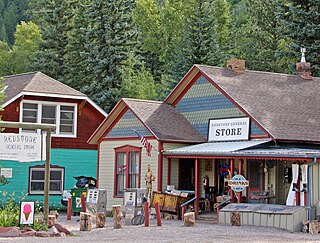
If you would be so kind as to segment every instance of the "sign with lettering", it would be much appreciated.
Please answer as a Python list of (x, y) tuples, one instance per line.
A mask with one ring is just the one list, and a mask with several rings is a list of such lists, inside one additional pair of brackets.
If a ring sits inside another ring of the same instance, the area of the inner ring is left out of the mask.
[(12, 133), (0, 133), (0, 160), (12, 160), (16, 161), (25, 162), (38, 161), (45, 160), (45, 153), (42, 152), (45, 151), (45, 142), (42, 142), (42, 138), (41, 134), (22, 133), (18, 134)]
[(209, 121), (209, 128), (208, 141), (225, 141), (244, 140), (248, 140), (249, 138), (249, 128), (250, 120), (248, 116), (244, 118), (220, 119), (212, 120)]
[(1, 168), (1, 176), (5, 177), (6, 178), (12, 178), (12, 168)]
[(245, 177), (241, 175), (234, 175), (231, 180), (228, 181), (228, 186), (230, 186), (233, 191), (238, 192), (242, 192), (245, 188), (249, 186), (249, 181), (245, 179)]

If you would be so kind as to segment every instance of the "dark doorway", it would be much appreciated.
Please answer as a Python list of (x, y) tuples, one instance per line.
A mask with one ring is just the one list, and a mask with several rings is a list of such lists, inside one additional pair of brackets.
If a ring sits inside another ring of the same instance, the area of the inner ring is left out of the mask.
[(256, 202), (256, 200), (252, 200), (251, 197), (254, 194), (259, 195), (262, 193), (263, 187), (263, 172), (262, 174), (263, 166), (263, 161), (257, 160), (248, 160), (248, 179), (250, 184), (249, 189), (249, 202)]
[(194, 159), (182, 159), (180, 160), (179, 173), (180, 176), (179, 181), (179, 189), (182, 190), (192, 190), (192, 192), (195, 188), (194, 183), (195, 173), (194, 175), (195, 169), (195, 163)]

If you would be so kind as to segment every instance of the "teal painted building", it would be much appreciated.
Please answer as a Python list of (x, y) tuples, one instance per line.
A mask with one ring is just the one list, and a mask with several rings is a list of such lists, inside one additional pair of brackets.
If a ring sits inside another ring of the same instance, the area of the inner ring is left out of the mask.
[[(40, 72), (35, 72), (4, 77), (4, 89), (5, 99), (0, 104), (3, 109), (0, 113), (3, 121), (56, 124), (56, 128), (52, 133), (51, 137), (50, 180), (50, 191), (49, 204), (60, 208), (63, 190), (74, 188), (77, 181), (73, 176), (86, 176), (96, 178), (97, 172), (97, 159), (98, 153), (97, 146), (88, 144), (87, 141), (103, 120), (107, 117), (106, 113), (85, 95), (51, 78)], [(0, 167), (3, 175), (6, 179), (8, 183), (4, 185), (0, 185), (0, 191), (7, 193), (7, 198), (13, 193), (16, 201), (23, 196), (27, 200), (33, 200), (43, 204), (44, 184), (44, 167), (45, 161), (26, 162), (8, 161), (0, 158)], [(18, 128), (7, 128), (2, 132), (9, 133), (39, 133), (42, 131), (24, 131)]]

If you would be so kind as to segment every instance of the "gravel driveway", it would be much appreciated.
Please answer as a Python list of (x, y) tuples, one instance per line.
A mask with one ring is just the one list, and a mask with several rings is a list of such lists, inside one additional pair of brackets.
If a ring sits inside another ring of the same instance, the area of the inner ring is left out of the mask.
[(303, 233), (291, 233), (282, 229), (245, 226), (236, 227), (199, 222), (193, 227), (184, 227), (182, 221), (174, 220), (162, 220), (162, 226), (157, 228), (155, 220), (150, 220), (150, 227), (138, 226), (126, 226), (121, 229), (113, 229), (113, 218), (107, 218), (106, 227), (101, 229), (96, 229), (94, 221), (92, 231), (88, 232), (79, 232), (79, 216), (73, 216), (71, 221), (66, 221), (66, 215), (59, 215), (58, 222), (74, 233), (74, 236), (46, 238), (34, 237), (0, 238), (0, 242), (26, 242), (30, 243), (37, 242), (68, 242), (72, 243), (81, 242), (133, 242), (193, 242), (305, 242), (320, 241), (320, 234), (314, 235)]

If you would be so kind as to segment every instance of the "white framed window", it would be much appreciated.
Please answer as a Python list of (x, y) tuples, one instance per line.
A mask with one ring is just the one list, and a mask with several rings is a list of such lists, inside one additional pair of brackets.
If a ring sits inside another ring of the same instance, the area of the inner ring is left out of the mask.
[[(29, 170), (29, 195), (33, 194), (40, 195), (44, 194), (44, 186), (45, 174), (45, 170), (44, 166), (40, 167), (30, 167)], [(63, 192), (64, 178), (64, 168), (62, 167), (59, 167), (55, 168), (50, 168), (50, 189), (49, 193), (52, 194), (62, 194)]]
[[(21, 104), (20, 121), (23, 122), (37, 123), (56, 124), (56, 129), (54, 130), (52, 135), (58, 137), (76, 137), (77, 117), (77, 104), (73, 103), (59, 103), (39, 101), (38, 102), (25, 100)], [(21, 131), (26, 132), (35, 132), (35, 130), (31, 130), (21, 129)]]

